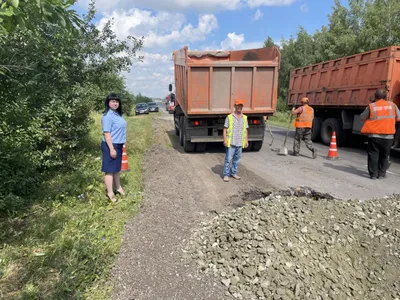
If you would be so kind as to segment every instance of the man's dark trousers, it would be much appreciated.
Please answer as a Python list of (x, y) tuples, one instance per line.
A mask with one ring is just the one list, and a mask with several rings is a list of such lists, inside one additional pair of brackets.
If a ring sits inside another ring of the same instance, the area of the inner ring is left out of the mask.
[(368, 168), (369, 174), (371, 178), (384, 177), (386, 176), (386, 171), (388, 167), (389, 158), (391, 147), (393, 143), (393, 139), (389, 139), (377, 138), (369, 137), (367, 150), (368, 156)]

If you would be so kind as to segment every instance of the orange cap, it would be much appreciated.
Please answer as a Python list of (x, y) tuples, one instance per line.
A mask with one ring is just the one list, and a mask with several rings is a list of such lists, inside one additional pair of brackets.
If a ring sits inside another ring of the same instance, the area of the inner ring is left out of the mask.
[(310, 100), (306, 97), (303, 97), (301, 100), (301, 102), (305, 102), (308, 103), (309, 101)]
[(236, 99), (235, 103), (233, 104), (236, 105), (244, 105), (244, 101), (240, 99)]

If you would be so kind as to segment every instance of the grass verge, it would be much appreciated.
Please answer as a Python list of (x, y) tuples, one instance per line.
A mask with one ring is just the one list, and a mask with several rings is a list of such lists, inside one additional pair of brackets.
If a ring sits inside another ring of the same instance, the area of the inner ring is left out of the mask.
[(67, 170), (62, 170), (44, 182), (39, 201), (28, 210), (14, 217), (0, 220), (0, 299), (109, 299), (113, 287), (109, 282), (110, 268), (120, 247), (124, 225), (137, 211), (142, 198), (142, 158), (144, 153), (153, 142), (152, 115), (141, 117), (127, 117), (128, 127), (127, 150), (130, 172), (121, 175), (121, 181), (128, 195), (115, 206), (106, 199), (101, 170), (101, 152), (100, 148), (101, 130), (101, 115), (95, 114), (89, 138), (82, 143), (82, 151), (71, 158), (71, 165), (75, 166)]
[[(268, 121), (270, 124), (270, 125), (274, 126), (287, 128), (289, 123), (290, 117), (290, 111), (283, 112), (277, 111), (273, 117), (269, 117)], [(291, 123), (290, 128), (294, 128), (294, 121), (293, 123), (294, 118), (293, 118)]]

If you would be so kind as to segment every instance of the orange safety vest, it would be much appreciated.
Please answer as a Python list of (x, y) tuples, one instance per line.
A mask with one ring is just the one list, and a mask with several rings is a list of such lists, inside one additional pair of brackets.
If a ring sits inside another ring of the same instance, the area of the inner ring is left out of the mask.
[(296, 119), (294, 124), (295, 128), (312, 128), (312, 124), (314, 117), (314, 112), (313, 108), (308, 105), (304, 105), (303, 107), (303, 111), (302, 113), (297, 115)]
[(370, 113), (369, 117), (365, 122), (362, 128), (361, 133), (366, 134), (385, 134), (390, 135), (395, 133), (396, 113), (396, 109), (393, 103), (385, 100), (379, 100), (375, 102), (370, 104), (369, 105), (369, 109)]

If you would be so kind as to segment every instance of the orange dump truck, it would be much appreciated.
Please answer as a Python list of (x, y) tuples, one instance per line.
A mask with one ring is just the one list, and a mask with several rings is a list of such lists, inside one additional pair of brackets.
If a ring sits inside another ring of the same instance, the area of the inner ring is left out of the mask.
[[(394, 46), (384, 48), (378, 49), (292, 70), (290, 80), (288, 99), (288, 104), (294, 106), (304, 96), (308, 97), (315, 112), (313, 127), (312, 139), (317, 140), (321, 139), (323, 143), (329, 145), (333, 129), (336, 131), (338, 144), (343, 144), (354, 134), (360, 134), (363, 123), (359, 116), (373, 98), (377, 89), (384, 88), (388, 89), (388, 99), (400, 106), (400, 47)], [(396, 139), (400, 133), (397, 129)]]
[(176, 134), (180, 137), (180, 142), (186, 152), (199, 151), (204, 151), (207, 143), (216, 142), (223, 143), (223, 133), (224, 121), (227, 115), (233, 112), (235, 99), (242, 99), (245, 103), (243, 111), (248, 116), (249, 130), (249, 150), (259, 151), (263, 143), (265, 127), (263, 116), (272, 116), (276, 109), (277, 97), (278, 73), (280, 58), (280, 51), (275, 47), (234, 51), (189, 51), (187, 46), (180, 50), (173, 53), (175, 77), (176, 100), (175, 104), (174, 119)]

